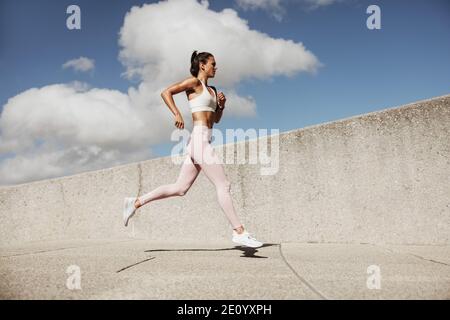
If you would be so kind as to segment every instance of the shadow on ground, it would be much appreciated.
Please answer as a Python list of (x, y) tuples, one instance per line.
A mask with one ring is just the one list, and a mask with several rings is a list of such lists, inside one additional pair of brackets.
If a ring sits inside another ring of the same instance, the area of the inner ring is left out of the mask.
[(259, 249), (276, 245), (280, 245), (281, 244), (273, 243), (266, 243), (261, 246), (262, 247), (257, 248), (253, 248), (242, 246), (236, 246), (232, 248), (228, 248), (208, 249), (203, 249), (199, 248), (193, 249), (154, 249), (144, 251), (146, 252), (177, 252), (177, 251), (181, 252), (192, 251), (190, 252), (205, 251), (222, 251), (237, 250), (242, 251), (242, 256), (240, 257), (251, 258), (268, 258), (265, 256), (260, 256), (256, 255)]
[[(203, 249), (201, 248), (177, 249), (153, 249), (143, 251), (145, 252), (187, 252), (210, 251), (225, 251), (234, 250), (241, 251), (242, 253), (241, 257), (248, 258), (269, 258), (265, 256), (256, 255), (259, 249), (276, 245), (281, 245), (276, 243), (264, 243), (261, 247), (257, 248), (253, 248), (242, 246), (236, 246), (232, 248)], [(157, 257), (151, 257), (130, 265), (129, 265), (115, 272), (118, 273), (135, 266), (139, 264), (143, 263), (156, 258)]]

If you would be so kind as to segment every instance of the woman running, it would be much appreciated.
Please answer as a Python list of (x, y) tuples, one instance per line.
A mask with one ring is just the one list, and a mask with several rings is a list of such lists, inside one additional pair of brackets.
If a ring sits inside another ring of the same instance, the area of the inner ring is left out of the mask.
[(185, 91), (191, 111), (194, 125), (186, 147), (188, 154), (182, 165), (177, 181), (174, 183), (160, 186), (148, 193), (139, 197), (125, 197), (123, 219), (126, 227), (129, 220), (135, 213), (138, 208), (153, 201), (173, 196), (184, 196), (192, 185), (201, 170), (215, 186), (219, 203), (233, 229), (232, 241), (238, 244), (255, 248), (263, 245), (246, 231), (236, 215), (230, 192), (231, 185), (225, 174), (224, 169), (219, 158), (210, 144), (211, 140), (213, 123), (218, 123), (222, 116), (226, 99), (222, 91), (218, 95), (215, 87), (210, 86), (213, 90), (208, 88), (208, 78), (215, 76), (216, 69), (216, 62), (212, 53), (194, 51), (191, 57), (191, 67), (190, 72), (192, 76), (169, 87), (162, 92), (161, 96), (175, 117), (175, 126), (180, 129), (184, 129), (184, 121), (181, 114), (173, 101), (173, 95)]

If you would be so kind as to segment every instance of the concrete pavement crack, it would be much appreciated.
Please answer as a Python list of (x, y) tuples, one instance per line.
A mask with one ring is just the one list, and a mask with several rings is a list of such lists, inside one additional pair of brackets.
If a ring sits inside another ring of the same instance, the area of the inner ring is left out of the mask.
[(133, 264), (125, 267), (115, 272), (117, 273), (121, 272), (127, 269), (137, 265), (153, 259), (155, 259), (155, 257), (152, 257), (148, 258)]
[(138, 171), (139, 175), (138, 186), (138, 192), (136, 197), (139, 197), (141, 193), (142, 185), (142, 170), (141, 163), (138, 163)]
[(450, 266), (449, 264), (435, 260), (431, 259), (428, 259), (418, 255), (411, 253), (407, 253), (409, 254), (416, 257), (421, 259), (427, 261), (435, 263), (440, 264), (447, 266)]
[(279, 251), (282, 258), (285, 263), (291, 270), (298, 279), (304, 284), (312, 291), (322, 299), (327, 300), (329, 299), (311, 284), (305, 279), (297, 273), (295, 269), (291, 266), (283, 254), (282, 249), (282, 243), (280, 243), (279, 246)]
[(67, 206), (65, 198), (64, 190), (62, 181), (59, 182), (59, 183), (61, 191), (62, 197), (63, 202), (65, 206)]
[[(60, 186), (62, 198), (64, 206), (63, 211), (63, 213), (65, 213), (67, 212), (66, 207), (67, 209), (67, 205), (65, 197), (64, 189), (62, 181), (60, 180), (59, 184)], [(67, 229), (71, 222), (71, 216), (69, 216), (65, 225), (65, 229)]]
[(403, 254), (412, 256), (422, 260), (434, 263), (443, 265), (448, 266), (450, 267), (450, 265), (446, 263), (439, 261), (431, 259), (429, 259), (413, 253), (399, 250), (395, 250), (391, 248), (379, 246), (382, 248), (392, 253), (401, 253)]

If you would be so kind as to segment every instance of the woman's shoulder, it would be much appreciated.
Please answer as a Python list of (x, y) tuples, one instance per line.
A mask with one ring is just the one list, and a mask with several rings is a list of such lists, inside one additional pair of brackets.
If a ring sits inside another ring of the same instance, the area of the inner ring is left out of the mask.
[(196, 84), (200, 84), (201, 82), (197, 77), (191, 76), (187, 78), (186, 77), (186, 81), (188, 81)]
[(200, 88), (198, 88), (202, 86), (201, 81), (197, 78), (193, 76), (192, 76), (185, 79), (184, 82), (188, 84), (188, 88), (186, 90), (186, 94), (188, 97), (189, 99), (189, 95), (192, 93), (199, 93), (197, 92), (201, 89)]

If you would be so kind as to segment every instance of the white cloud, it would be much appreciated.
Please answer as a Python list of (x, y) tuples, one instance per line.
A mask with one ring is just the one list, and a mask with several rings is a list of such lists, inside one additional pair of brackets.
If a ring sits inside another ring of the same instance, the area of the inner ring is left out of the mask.
[(249, 28), (247, 21), (239, 17), (236, 11), (228, 8), (218, 12), (208, 10), (208, 1), (204, 5), (192, 0), (173, 0), (133, 8), (126, 16), (120, 32), (119, 42), (122, 48), (118, 57), (126, 67), (125, 76), (129, 78), (136, 77), (158, 90), (164, 86), (181, 78), (189, 76), (190, 58), (193, 50), (206, 51), (211, 52), (215, 57), (218, 69), (215, 79), (209, 80), (222, 87), (231, 88), (243, 80), (252, 78), (263, 79), (278, 75), (288, 75), (303, 71), (315, 72), (320, 65), (318, 59), (299, 42), (273, 38), (266, 34)]
[(133, 108), (127, 95), (115, 90), (89, 88), (86, 84), (75, 82), (70, 84), (58, 84), (29, 89), (8, 100), (0, 117), (1, 138), (0, 143), (0, 154), (11, 153), (16, 155), (0, 162), (0, 184), (11, 184), (64, 175), (147, 159), (153, 155), (148, 148), (148, 143), (158, 142), (149, 129)]
[[(234, 90), (229, 90), (231, 91), (227, 91), (226, 98), (227, 96), (227, 101), (225, 105), (228, 111), (224, 111), (228, 116), (241, 117), (243, 116), (250, 117), (256, 116), (256, 102), (254, 98), (250, 96), (244, 97), (239, 96)], [(229, 101), (232, 101), (233, 108), (228, 108)]]
[(84, 57), (78, 57), (80, 58), (70, 60), (63, 64), (62, 67), (64, 69), (68, 68), (72, 68), (76, 71), (86, 72), (95, 68), (95, 60)]
[(281, 0), (236, 0), (236, 4), (245, 11), (250, 10), (255, 10), (260, 9), (269, 12), (277, 21), (281, 21), (286, 11), (280, 4)]
[(250, 10), (262, 10), (267, 12), (280, 22), (283, 18), (287, 11), (285, 6), (290, 5), (300, 6), (305, 9), (311, 11), (316, 9), (320, 7), (324, 7), (338, 2), (350, 1), (348, 0), (235, 0), (236, 5), (245, 11)]
[(330, 5), (334, 3), (346, 1), (344, 0), (299, 0), (305, 3), (309, 9), (316, 9), (320, 7), (322, 7)]
[[(172, 131), (177, 130), (173, 124), (173, 115), (160, 97), (161, 90), (178, 81), (189, 77), (190, 59), (193, 50), (208, 51), (215, 55), (218, 71), (215, 78), (207, 81), (227, 96), (226, 111), (223, 117), (254, 117), (257, 111), (255, 99), (250, 96), (239, 96), (234, 89), (236, 85), (247, 79), (267, 79), (280, 75), (291, 76), (300, 72), (315, 73), (322, 63), (301, 43), (280, 38), (276, 39), (248, 27), (247, 21), (239, 17), (236, 11), (227, 8), (219, 12), (210, 10), (208, 1), (198, 2), (194, 0), (172, 0), (130, 8), (119, 34), (120, 53), (119, 58), (126, 69), (124, 75), (129, 78), (136, 77), (139, 83), (136, 87), (130, 87), (125, 94), (116, 90), (90, 88), (86, 83), (55, 84), (27, 90), (9, 99), (0, 116), (0, 154), (15, 154), (0, 163), (0, 184), (12, 184), (82, 172), (147, 159), (153, 157), (150, 146), (169, 141)], [(185, 119), (187, 131), (192, 126), (186, 94), (174, 95), (174, 101)]]

